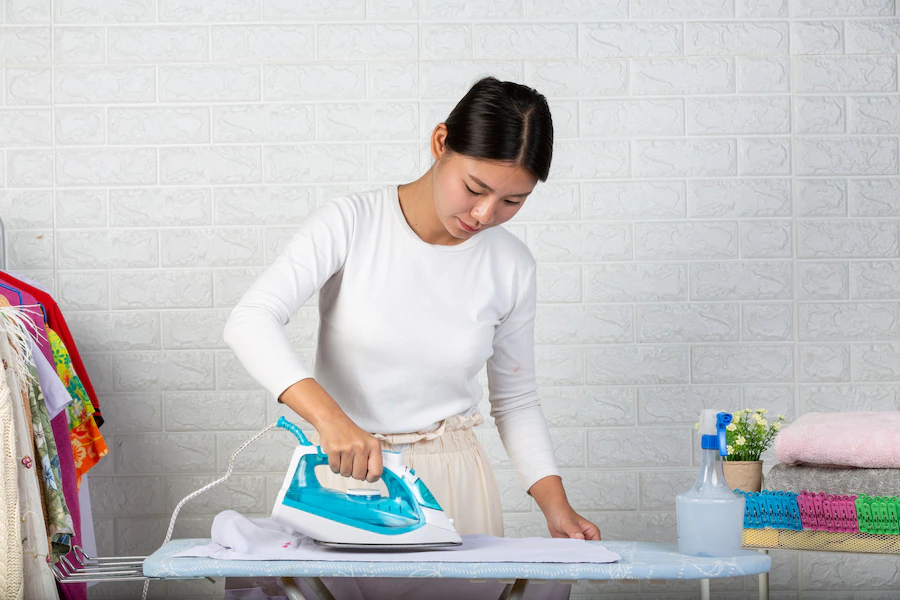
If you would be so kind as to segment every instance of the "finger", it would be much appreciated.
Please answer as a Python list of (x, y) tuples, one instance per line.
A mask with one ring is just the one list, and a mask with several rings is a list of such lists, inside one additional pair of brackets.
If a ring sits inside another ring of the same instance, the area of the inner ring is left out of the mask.
[(340, 453), (328, 453), (328, 464), (330, 469), (334, 474), (338, 474), (340, 471)]
[(362, 481), (366, 479), (368, 464), (368, 457), (363, 453), (356, 453), (353, 457), (352, 478)]
[(345, 453), (341, 453), (340, 458), (340, 473), (342, 477), (349, 477), (352, 473), (353, 464), (352, 463), (352, 455)]
[(373, 483), (381, 477), (383, 470), (383, 462), (381, 449), (379, 448), (376, 450), (371, 452), (368, 457), (368, 472), (366, 480), (371, 483)]

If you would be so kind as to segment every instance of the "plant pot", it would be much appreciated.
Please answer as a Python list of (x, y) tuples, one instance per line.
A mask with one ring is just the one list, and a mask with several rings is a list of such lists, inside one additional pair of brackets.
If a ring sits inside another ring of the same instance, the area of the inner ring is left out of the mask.
[(738, 489), (748, 492), (760, 492), (762, 484), (762, 469), (763, 461), (724, 461), (723, 465), (725, 478), (726, 482), (731, 489)]

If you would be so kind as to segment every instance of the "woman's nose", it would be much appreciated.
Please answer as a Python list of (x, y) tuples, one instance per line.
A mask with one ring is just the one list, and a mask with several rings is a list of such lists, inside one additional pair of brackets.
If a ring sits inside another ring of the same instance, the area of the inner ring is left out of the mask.
[(493, 219), (493, 214), (494, 210), (492, 201), (486, 200), (475, 205), (472, 211), (472, 215), (483, 225), (489, 225)]

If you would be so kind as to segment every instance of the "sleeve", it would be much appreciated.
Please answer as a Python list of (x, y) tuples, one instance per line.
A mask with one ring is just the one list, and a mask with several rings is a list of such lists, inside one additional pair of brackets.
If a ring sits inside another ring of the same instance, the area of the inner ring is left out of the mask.
[(224, 328), (224, 341), (234, 352), (249, 374), (277, 399), (283, 391), (298, 381), (313, 377), (311, 369), (304, 364), (294, 350), (283, 328), (299, 309), (336, 273), (341, 269), (347, 256), (354, 227), (354, 215), (349, 202), (336, 199), (328, 201), (311, 214), (302, 224), (285, 249), (248, 289), (231, 312)]
[(537, 391), (534, 352), (534, 323), (536, 308), (536, 270), (533, 266), (525, 287), (510, 312), (496, 328), (493, 344), (493, 355), (487, 360), (487, 369), (491, 409), (490, 413), (497, 425), (502, 442), (526, 491), (539, 480), (549, 475), (559, 475), (553, 446), (545, 418), (541, 408)]

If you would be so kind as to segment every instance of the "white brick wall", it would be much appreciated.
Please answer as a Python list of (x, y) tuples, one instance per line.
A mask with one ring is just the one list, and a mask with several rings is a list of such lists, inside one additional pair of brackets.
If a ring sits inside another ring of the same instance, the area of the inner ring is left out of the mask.
[[(229, 309), (316, 205), (337, 194), (415, 178), (428, 167), (426, 137), (477, 76), (487, 73), (532, 85), (550, 97), (557, 134), (553, 171), (509, 228), (527, 242), (539, 262), (537, 353), (544, 405), (572, 504), (599, 524), (607, 539), (674, 540), (673, 496), (694, 479), (691, 425), (702, 408), (764, 407), (792, 418), (808, 410), (900, 410), (900, 25), (896, 0), (314, 0), (5, 0), (0, 18), (0, 212), (7, 226), (9, 267), (46, 283), (61, 301), (102, 399), (111, 454), (90, 477), (101, 553), (135, 554), (156, 548), (177, 499), (222, 472), (234, 447), (283, 412), (247, 375), (220, 338)], [(900, 595), (894, 560), (869, 556), (775, 553), (772, 582), (778, 598)], [(244, 452), (232, 483), (187, 507), (175, 535), (206, 535), (212, 515), (226, 507), (264, 515), (273, 499), (290, 441), (272, 434)], [(499, 476), (510, 535), (545, 534), (541, 513), (519, 487), (494, 428), (479, 431)], [(694, 597), (694, 583), (621, 583), (576, 585), (578, 596)], [(288, 328), (301, 356), (313, 360), (317, 318), (311, 305)], [(154, 585), (156, 598), (214, 596), (221, 589), (201, 583)], [(713, 583), (722, 598), (755, 598), (753, 578)], [(124, 597), (135, 588), (93, 587), (95, 597)]]

